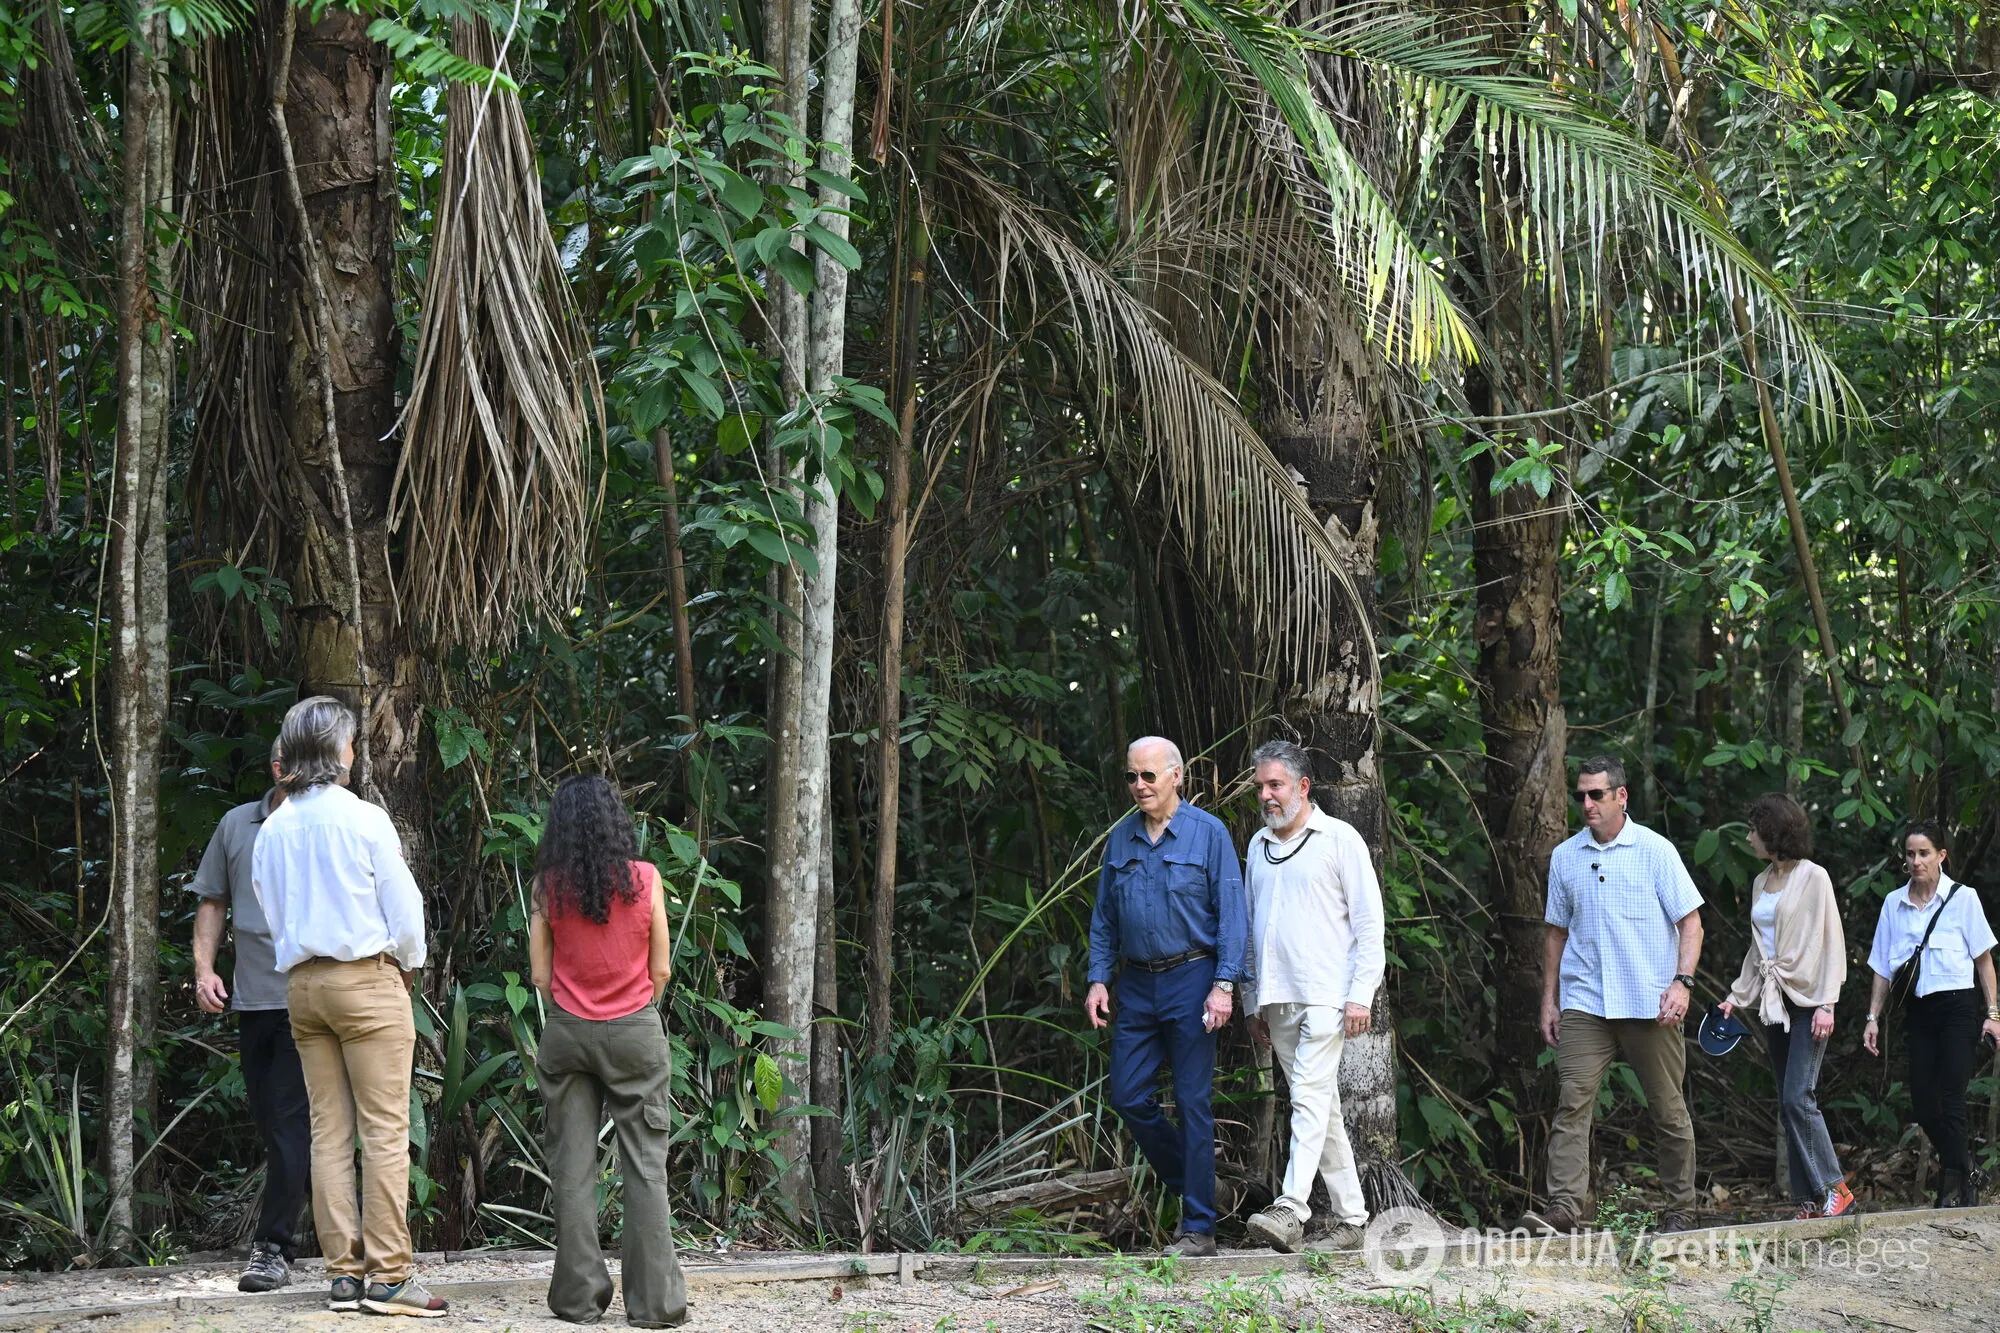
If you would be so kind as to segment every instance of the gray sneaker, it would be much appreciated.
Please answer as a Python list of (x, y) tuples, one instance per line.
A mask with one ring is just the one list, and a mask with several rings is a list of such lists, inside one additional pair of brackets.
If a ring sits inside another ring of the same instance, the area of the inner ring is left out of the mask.
[(359, 1310), (364, 1291), (361, 1279), (351, 1276), (338, 1276), (332, 1279), (329, 1292), (328, 1309), (341, 1312)]
[(256, 1293), (267, 1292), (288, 1285), (290, 1281), (289, 1266), (279, 1246), (271, 1242), (257, 1241), (253, 1243), (249, 1260), (239, 1279), (238, 1291)]
[(1280, 1253), (1293, 1253), (1298, 1251), (1303, 1241), (1304, 1223), (1288, 1208), (1275, 1206), (1252, 1215), (1246, 1222), (1246, 1232), (1252, 1243), (1266, 1246)]
[(1180, 1258), (1213, 1257), (1218, 1253), (1212, 1233), (1183, 1230), (1163, 1251), (1163, 1256)]
[(1356, 1251), (1364, 1246), (1364, 1228), (1344, 1223), (1336, 1223), (1325, 1233), (1304, 1248), (1314, 1252), (1329, 1252)]
[(370, 1282), (366, 1295), (360, 1302), (360, 1308), (376, 1314), (422, 1317), (441, 1317), (449, 1313), (448, 1302), (432, 1295), (412, 1276), (397, 1284)]

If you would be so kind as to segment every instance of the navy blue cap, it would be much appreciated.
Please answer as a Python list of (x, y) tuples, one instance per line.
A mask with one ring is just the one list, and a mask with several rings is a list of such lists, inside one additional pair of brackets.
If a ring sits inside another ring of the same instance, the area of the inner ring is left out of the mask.
[(1749, 1032), (1748, 1027), (1732, 1015), (1725, 1016), (1717, 1004), (1707, 1011), (1699, 1027), (1698, 1039), (1703, 1050), (1713, 1056), (1728, 1055)]

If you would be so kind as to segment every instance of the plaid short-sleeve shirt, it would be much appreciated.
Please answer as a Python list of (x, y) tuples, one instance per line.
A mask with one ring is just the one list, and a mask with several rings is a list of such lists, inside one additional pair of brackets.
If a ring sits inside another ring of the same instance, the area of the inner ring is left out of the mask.
[(1674, 847), (1667, 839), (1629, 818), (1609, 844), (1598, 844), (1588, 828), (1558, 846), (1551, 856), (1545, 920), (1569, 932), (1560, 967), (1560, 1006), (1574, 1009), (1609, 1019), (1656, 1018), (1661, 997), (1678, 969), (1678, 922), (1704, 902)]

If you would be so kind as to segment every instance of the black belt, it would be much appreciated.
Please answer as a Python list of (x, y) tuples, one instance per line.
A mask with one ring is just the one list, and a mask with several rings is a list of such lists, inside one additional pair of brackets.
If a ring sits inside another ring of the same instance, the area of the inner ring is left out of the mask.
[(1153, 960), (1125, 960), (1124, 966), (1148, 973), (1164, 973), (1192, 961), (1216, 957), (1216, 950), (1209, 948), (1198, 948), (1165, 958)]

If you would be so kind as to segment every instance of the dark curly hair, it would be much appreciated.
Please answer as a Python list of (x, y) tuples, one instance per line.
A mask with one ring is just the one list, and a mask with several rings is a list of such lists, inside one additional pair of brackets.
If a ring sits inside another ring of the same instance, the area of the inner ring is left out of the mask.
[(600, 776), (577, 776), (562, 782), (550, 800), (537, 858), (538, 899), (549, 916), (572, 911), (599, 925), (607, 922), (613, 894), (629, 904), (637, 898), (638, 881), (627, 864), (638, 858), (631, 818), (613, 785)]
[(1757, 797), (1748, 808), (1746, 817), (1749, 826), (1758, 833), (1767, 851), (1778, 861), (1791, 861), (1809, 858), (1812, 854), (1812, 835), (1809, 817), (1798, 801), (1786, 793), (1770, 792)]

